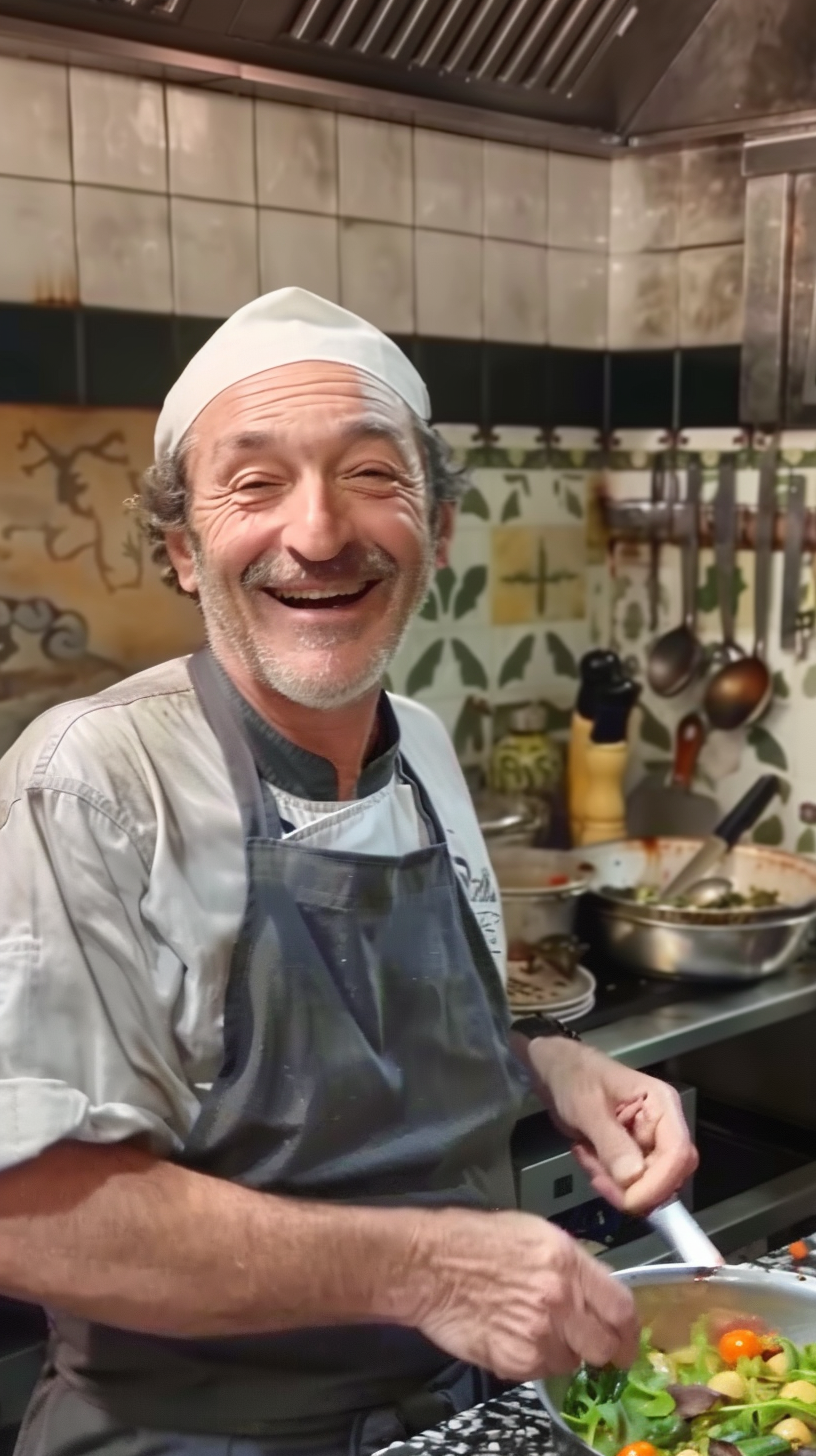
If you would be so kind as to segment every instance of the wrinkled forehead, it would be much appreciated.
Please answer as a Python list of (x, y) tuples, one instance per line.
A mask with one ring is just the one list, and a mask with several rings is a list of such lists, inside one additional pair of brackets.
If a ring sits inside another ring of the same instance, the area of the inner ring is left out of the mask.
[(231, 385), (207, 404), (188, 431), (183, 442), (191, 465), (204, 456), (213, 466), (223, 462), (237, 450), (244, 454), (277, 449), (296, 454), (310, 454), (341, 449), (365, 437), (388, 442), (397, 450), (404, 464), (412, 469), (421, 468), (420, 421), (402, 398), (387, 384), (352, 366), (324, 361), (303, 361), (272, 368)]

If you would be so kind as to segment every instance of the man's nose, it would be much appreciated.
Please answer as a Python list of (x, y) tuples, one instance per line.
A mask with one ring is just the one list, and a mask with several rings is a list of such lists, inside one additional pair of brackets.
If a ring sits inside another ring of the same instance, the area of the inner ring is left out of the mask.
[(353, 532), (341, 494), (320, 474), (314, 473), (302, 477), (288, 494), (286, 500), (286, 519), (280, 534), (281, 545), (300, 557), (315, 561), (332, 560), (352, 538)]

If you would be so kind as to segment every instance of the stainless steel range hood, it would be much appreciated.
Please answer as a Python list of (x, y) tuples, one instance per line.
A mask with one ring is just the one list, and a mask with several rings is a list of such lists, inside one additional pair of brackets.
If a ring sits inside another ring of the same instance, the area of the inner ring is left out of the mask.
[(210, 85), (310, 99), (471, 130), (600, 151), (626, 144), (670, 143), (682, 136), (748, 132), (816, 111), (816, 8), (813, 0), (0, 0), (0, 49), (171, 74)]

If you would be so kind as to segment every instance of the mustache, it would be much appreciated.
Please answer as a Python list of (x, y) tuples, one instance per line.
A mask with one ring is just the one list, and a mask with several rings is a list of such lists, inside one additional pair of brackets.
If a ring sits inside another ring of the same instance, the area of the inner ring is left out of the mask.
[(376, 545), (365, 547), (350, 542), (334, 557), (328, 560), (298, 562), (287, 552), (276, 552), (257, 559), (248, 566), (241, 575), (241, 585), (246, 589), (262, 589), (282, 591), (287, 588), (329, 586), (354, 580), (391, 579), (398, 574), (397, 562), (387, 551)]

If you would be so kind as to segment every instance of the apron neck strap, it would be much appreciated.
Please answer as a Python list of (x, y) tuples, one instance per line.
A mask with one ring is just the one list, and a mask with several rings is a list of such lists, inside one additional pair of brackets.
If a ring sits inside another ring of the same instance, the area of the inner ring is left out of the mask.
[(280, 838), (282, 831), (274, 800), (267, 806), (260, 777), (238, 714), (224, 687), (209, 648), (205, 647), (194, 654), (188, 664), (188, 671), (205, 717), (220, 744), (240, 812), (246, 838)]
[(424, 822), (429, 835), (430, 842), (440, 844), (447, 842), (445, 832), (441, 825), (431, 800), (420, 778), (412, 769), (405, 757), (400, 753), (398, 761), (398, 770), (401, 777), (412, 789), (417, 810)]

